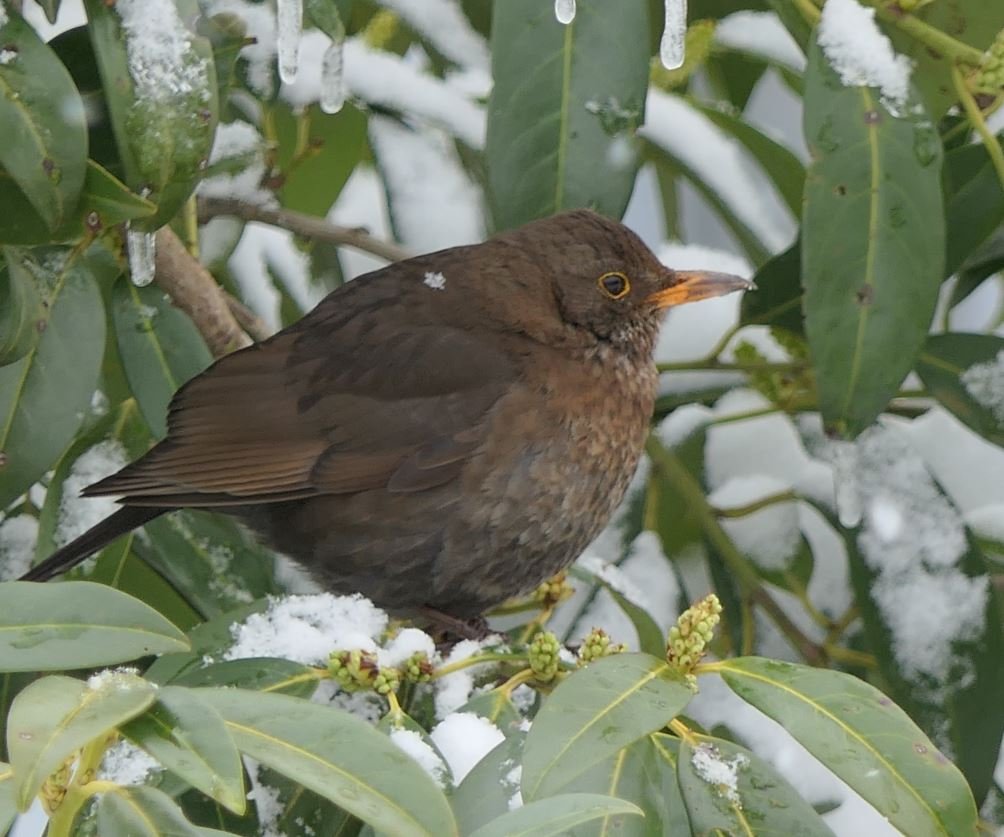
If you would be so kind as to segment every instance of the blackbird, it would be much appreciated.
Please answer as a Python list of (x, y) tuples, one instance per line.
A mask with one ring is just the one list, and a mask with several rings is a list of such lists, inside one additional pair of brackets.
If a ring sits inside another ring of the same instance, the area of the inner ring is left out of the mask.
[(624, 494), (643, 450), (658, 379), (652, 355), (665, 308), (753, 286), (735, 275), (669, 270), (629, 228), (585, 209), (534, 222), (481, 244), (452, 248), (393, 264), (339, 287), (297, 323), (259, 343), (224, 357), (179, 389), (170, 406), (167, 437), (138, 460), (83, 491), (86, 496), (120, 495), (124, 507), (26, 573), (24, 580), (42, 580), (65, 571), (120, 535), (174, 508), (191, 507), (235, 514), (266, 542), (301, 564), (326, 590), (361, 593), (395, 614), (437, 613), (455, 621), (475, 620), (494, 605), (529, 590), (573, 561), (605, 525)]

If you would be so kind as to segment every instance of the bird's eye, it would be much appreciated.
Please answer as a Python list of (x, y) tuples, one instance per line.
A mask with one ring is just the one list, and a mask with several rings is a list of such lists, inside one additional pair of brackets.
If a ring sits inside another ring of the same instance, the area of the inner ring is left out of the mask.
[(609, 272), (599, 277), (598, 281), (598, 285), (602, 292), (611, 299), (621, 299), (629, 293), (630, 289), (630, 283), (628, 279), (624, 274), (617, 272)]

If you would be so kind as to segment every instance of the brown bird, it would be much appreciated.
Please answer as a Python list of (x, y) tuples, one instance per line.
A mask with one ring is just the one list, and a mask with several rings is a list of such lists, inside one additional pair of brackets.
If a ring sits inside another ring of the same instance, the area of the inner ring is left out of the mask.
[(455, 620), (473, 620), (488, 609), (533, 587), (573, 561), (604, 526), (624, 494), (642, 452), (658, 382), (652, 352), (667, 307), (752, 287), (751, 282), (731, 275), (669, 270), (627, 227), (589, 211), (574, 211), (532, 223), (478, 245), (453, 248), (399, 262), (355, 280), (332, 293), (300, 321), (260, 343), (224, 357), (179, 389), (169, 409), (169, 435), (138, 460), (85, 490), (87, 496), (121, 495), (122, 508), (26, 574), (24, 580), (42, 580), (65, 571), (116, 537), (175, 507), (208, 508), (236, 515), (271, 546), (297, 560), (326, 590), (361, 593), (393, 613), (437, 612)]

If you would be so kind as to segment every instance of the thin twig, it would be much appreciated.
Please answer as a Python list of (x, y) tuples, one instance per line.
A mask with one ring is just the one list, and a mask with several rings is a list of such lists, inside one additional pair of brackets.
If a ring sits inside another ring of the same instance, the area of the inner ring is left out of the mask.
[(952, 79), (961, 103), (968, 119), (981, 138), (1003, 189), (1004, 187), (1004, 151), (996, 137), (989, 128), (978, 105), (966, 85), (964, 76), (958, 66), (952, 66)]
[(399, 244), (376, 238), (363, 229), (344, 227), (307, 214), (287, 209), (265, 207), (233, 199), (221, 198), (202, 198), (199, 202), (199, 218), (204, 221), (219, 216), (232, 216), (247, 221), (254, 221), (279, 227), (309, 239), (328, 242), (364, 251), (390, 261), (396, 261), (408, 258), (415, 255)]
[(256, 341), (263, 341), (272, 335), (273, 331), (258, 315), (240, 300), (228, 292), (224, 291), (226, 302), (231, 312), (243, 329)]
[(188, 314), (216, 358), (251, 344), (252, 340), (240, 326), (231, 311), (223, 291), (209, 271), (190, 254), (178, 236), (166, 225), (156, 233), (156, 267), (155, 280), (160, 288), (168, 294), (176, 306)]

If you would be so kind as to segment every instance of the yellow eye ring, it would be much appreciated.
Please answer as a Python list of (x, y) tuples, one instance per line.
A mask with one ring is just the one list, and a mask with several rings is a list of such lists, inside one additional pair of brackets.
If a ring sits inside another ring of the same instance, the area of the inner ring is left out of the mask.
[(625, 274), (618, 272), (609, 272), (600, 276), (597, 281), (598, 286), (603, 293), (608, 297), (615, 300), (620, 299), (627, 295), (630, 291), (630, 282)]

